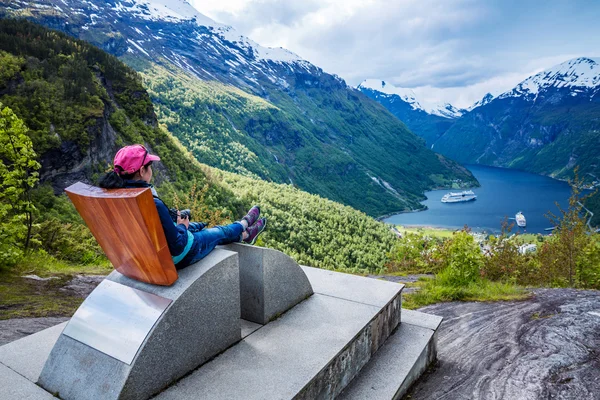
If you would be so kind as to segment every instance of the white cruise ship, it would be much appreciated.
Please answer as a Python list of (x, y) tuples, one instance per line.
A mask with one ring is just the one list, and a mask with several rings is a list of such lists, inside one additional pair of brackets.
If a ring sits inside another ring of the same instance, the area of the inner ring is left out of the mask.
[(526, 227), (526, 219), (520, 210), (515, 216), (515, 218), (516, 222), (519, 227)]
[(465, 191), (457, 193), (455, 193), (451, 192), (444, 195), (441, 200), (444, 203), (465, 202), (474, 200), (478, 197), (474, 194), (474, 192), (470, 190), (469, 191)]

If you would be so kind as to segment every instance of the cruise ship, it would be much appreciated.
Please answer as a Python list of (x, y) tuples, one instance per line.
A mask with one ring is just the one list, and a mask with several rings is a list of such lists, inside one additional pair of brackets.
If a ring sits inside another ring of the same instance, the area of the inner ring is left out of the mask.
[(474, 200), (478, 197), (474, 194), (474, 192), (470, 190), (468, 191), (464, 191), (459, 193), (455, 193), (451, 192), (444, 195), (441, 200), (444, 203), (465, 202)]
[(526, 219), (520, 210), (515, 216), (515, 218), (516, 222), (519, 227), (526, 227)]

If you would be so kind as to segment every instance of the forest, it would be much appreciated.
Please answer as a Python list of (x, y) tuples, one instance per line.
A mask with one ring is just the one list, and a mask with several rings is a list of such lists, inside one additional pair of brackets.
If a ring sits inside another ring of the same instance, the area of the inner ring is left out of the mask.
[[(158, 123), (141, 76), (115, 58), (88, 44), (25, 21), (0, 20), (0, 102), (3, 110), (1, 135), (3, 144), (1, 186), (15, 188), (13, 197), (2, 196), (3, 212), (1, 216), (3, 246), (16, 250), (1, 257), (3, 267), (18, 266), (27, 270), (27, 262), (41, 254), (63, 262), (90, 265), (105, 262), (101, 250), (61, 190), (69, 179), (82, 177), (93, 184), (110, 167), (112, 156), (121, 145), (142, 142), (162, 158), (154, 179), (161, 198), (178, 207), (192, 207), (196, 218), (214, 225), (233, 221), (254, 203), (259, 202), (270, 221), (268, 231), (261, 240), (263, 245), (283, 250), (301, 262), (320, 267), (374, 272), (382, 269), (394, 237), (387, 227), (363, 213), (321, 197), (304, 192), (291, 185), (272, 183), (253, 178), (220, 171), (199, 163), (192, 155), (193, 150), (185, 147)], [(61, 151), (66, 148), (85, 155), (97, 150), (94, 144), (107, 128), (115, 132), (112, 143), (108, 143), (105, 158), (94, 163), (89, 160), (82, 173), (71, 174), (66, 165), (60, 170), (49, 170), (60, 160), (74, 155)], [(17, 139), (23, 143), (24, 154), (14, 151), (8, 144)], [(16, 160), (25, 156), (29, 166), (23, 169)]]

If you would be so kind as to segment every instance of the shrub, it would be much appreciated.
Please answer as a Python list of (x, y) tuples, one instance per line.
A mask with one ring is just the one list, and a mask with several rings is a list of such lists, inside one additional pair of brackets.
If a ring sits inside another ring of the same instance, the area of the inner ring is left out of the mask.
[(406, 232), (402, 237), (397, 240), (388, 256), (390, 260), (386, 265), (388, 272), (419, 273), (434, 273), (438, 271), (440, 267), (440, 260), (436, 255), (437, 250), (442, 243), (440, 239), (433, 238), (419, 234)]
[(453, 286), (457, 286), (466, 285), (479, 279), (480, 275), (480, 270), (484, 264), (484, 260), (479, 246), (466, 229), (455, 233), (451, 239), (446, 242), (440, 249), (438, 255), (441, 261), (443, 269), (438, 276), (439, 279)]

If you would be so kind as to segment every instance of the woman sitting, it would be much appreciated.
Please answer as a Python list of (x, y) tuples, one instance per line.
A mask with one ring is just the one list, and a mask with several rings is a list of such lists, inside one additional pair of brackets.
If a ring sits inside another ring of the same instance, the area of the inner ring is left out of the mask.
[(254, 206), (241, 220), (225, 226), (217, 226), (205, 229), (189, 229), (190, 223), (189, 219), (178, 212), (176, 224), (172, 219), (169, 210), (163, 201), (159, 199), (154, 188), (150, 183), (153, 175), (152, 162), (161, 160), (158, 156), (150, 154), (143, 145), (131, 145), (120, 149), (114, 157), (114, 170), (106, 174), (99, 182), (99, 186), (106, 189), (123, 188), (151, 188), (155, 203), (173, 261), (178, 270), (198, 261), (206, 256), (218, 245), (239, 242), (254, 244), (258, 236), (264, 229), (266, 225), (266, 218), (260, 218), (260, 210), (258, 206)]

